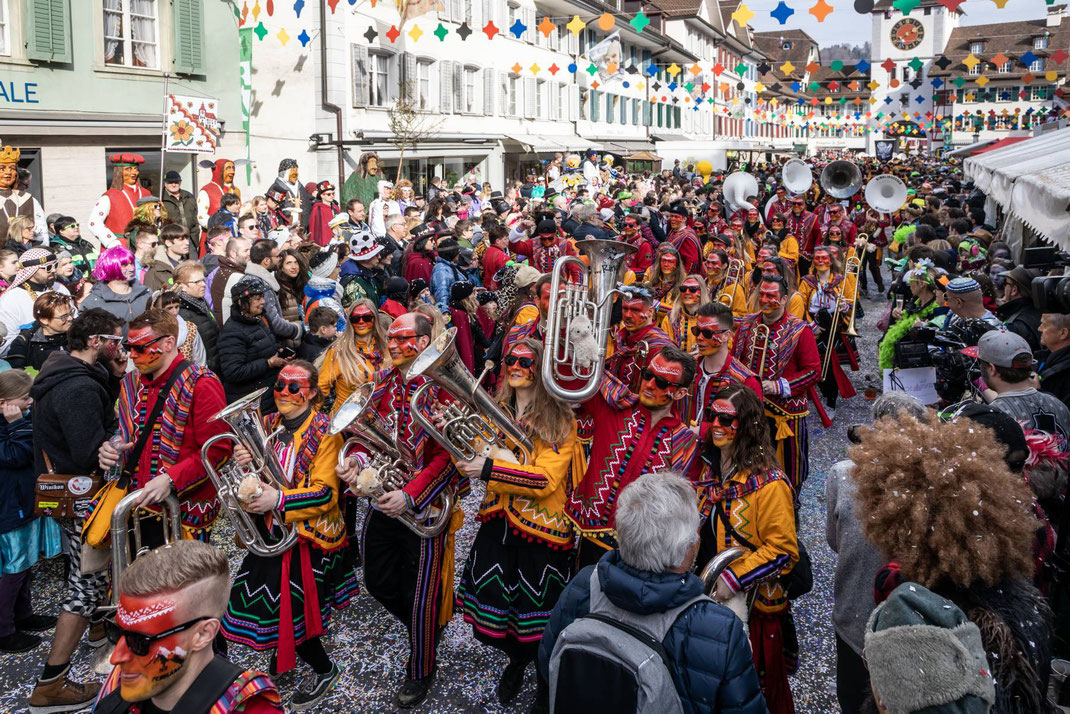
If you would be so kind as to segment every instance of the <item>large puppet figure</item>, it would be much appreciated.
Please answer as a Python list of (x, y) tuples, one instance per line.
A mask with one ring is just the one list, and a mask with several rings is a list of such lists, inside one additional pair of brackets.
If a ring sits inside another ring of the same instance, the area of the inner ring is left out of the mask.
[(139, 184), (140, 165), (144, 163), (144, 156), (132, 153), (112, 154), (108, 159), (113, 166), (113, 174), (111, 186), (97, 201), (92, 211), (88, 226), (90, 234), (96, 237), (102, 249), (110, 248), (121, 243), (128, 223), (132, 220), (136, 206), (140, 200), (149, 196), (150, 192)]
[(25, 216), (34, 221), (34, 202), (30, 193), (18, 189), (18, 162), (20, 158), (20, 150), (9, 146), (3, 146), (0, 150), (0, 236), (7, 236), (9, 221), (17, 216)]
[(296, 159), (286, 158), (280, 161), (278, 175), (271, 187), (272, 190), (283, 191), (288, 195), (291, 206), (299, 208), (300, 212), (298, 221), (302, 227), (307, 229), (313, 201), (311, 195), (299, 180), (298, 165)]
[(197, 217), (200, 225), (206, 232), (209, 218), (219, 210), (221, 198), (224, 194), (231, 193), (240, 196), (240, 191), (234, 183), (235, 171), (235, 162), (228, 159), (218, 159), (213, 163), (209, 161), (202, 161), (199, 165), (203, 168), (212, 167), (212, 179), (198, 192), (197, 201)]
[(342, 188), (341, 197), (341, 206), (345, 207), (349, 200), (356, 198), (360, 200), (367, 209), (372, 201), (378, 197), (378, 183), (382, 178), (379, 158), (377, 152), (365, 152), (360, 156), (356, 170), (348, 177)]

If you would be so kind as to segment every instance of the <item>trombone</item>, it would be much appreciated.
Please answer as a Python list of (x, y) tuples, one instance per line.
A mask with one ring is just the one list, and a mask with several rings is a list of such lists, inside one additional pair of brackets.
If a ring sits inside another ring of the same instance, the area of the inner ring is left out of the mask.
[(716, 301), (730, 307), (733, 303), (733, 298), (736, 286), (742, 278), (745, 267), (743, 261), (738, 259), (729, 259), (729, 264), (722, 282), (722, 286), (717, 295)]
[[(854, 275), (855, 292), (850, 309), (850, 318), (848, 326), (844, 333), (848, 336), (857, 336), (854, 322), (857, 303), (858, 282), (861, 268), (861, 260), (856, 256), (851, 256), (846, 260), (841, 290), (847, 287), (850, 276)], [(838, 296), (829, 331), (828, 341), (822, 363), (820, 377), (822, 381), (826, 378), (836, 351), (836, 339), (838, 335), (838, 326), (841, 310), (841, 301)]]

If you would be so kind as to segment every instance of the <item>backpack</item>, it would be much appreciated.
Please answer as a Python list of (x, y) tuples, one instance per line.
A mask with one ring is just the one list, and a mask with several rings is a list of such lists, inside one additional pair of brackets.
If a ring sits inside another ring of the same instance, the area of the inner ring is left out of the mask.
[(551, 712), (562, 714), (573, 712), (586, 714), (591, 711), (634, 712), (638, 714), (682, 714), (683, 707), (670, 670), (674, 662), (661, 643), (680, 615), (693, 604), (710, 599), (705, 595), (699, 595), (673, 609), (650, 615), (638, 615), (615, 606), (603, 593), (596, 567), (590, 577), (590, 612), (570, 623), (560, 634), (554, 646), (549, 665), (549, 680)]

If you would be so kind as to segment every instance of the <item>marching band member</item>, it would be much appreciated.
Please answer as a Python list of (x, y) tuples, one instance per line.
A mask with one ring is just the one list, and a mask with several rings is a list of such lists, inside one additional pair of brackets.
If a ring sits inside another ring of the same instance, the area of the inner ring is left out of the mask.
[(687, 226), (687, 221), (690, 216), (687, 208), (682, 204), (678, 203), (667, 212), (670, 229), (666, 238), (666, 242), (671, 243), (678, 251), (685, 275), (699, 272), (701, 260), (701, 245), (695, 231)]
[(668, 344), (659, 349), (641, 373), (638, 392), (634, 393), (607, 368), (597, 393), (582, 405), (593, 421), (595, 436), (584, 477), (568, 497), (566, 513), (580, 534), (577, 557), (578, 569), (594, 563), (616, 545), (613, 517), (616, 498), (620, 491), (640, 475), (661, 470), (687, 474), (695, 450), (696, 434), (673, 413), (674, 402), (685, 396), (693, 380), (696, 367), (694, 358), (674, 345)]
[(748, 314), (759, 312), (758, 297), (758, 288), (764, 275), (778, 275), (784, 279), (790, 295), (787, 305), (787, 313), (802, 320), (806, 319), (806, 303), (800, 294), (795, 288), (796, 282), (793, 269), (789, 266), (788, 262), (779, 257), (767, 256), (759, 260), (760, 274), (755, 275), (748, 302)]
[(787, 313), (788, 285), (782, 276), (763, 275), (758, 291), (759, 313), (744, 318), (738, 325), (733, 354), (757, 375), (762, 384), (766, 416), (770, 422), (770, 431), (781, 464), (789, 478), (797, 499), (808, 472), (808, 447), (806, 417), (809, 412), (807, 404), (807, 390), (819, 379), (820, 357), (813, 334), (807, 323)]
[(648, 268), (644, 277), (644, 282), (648, 284), (653, 291), (655, 298), (659, 301), (658, 310), (666, 313), (678, 296), (677, 289), (687, 274), (681, 261), (677, 247), (667, 242), (659, 245), (655, 253), (654, 263)]
[[(748, 624), (753, 658), (770, 713), (791, 714), (795, 711), (788, 679), (798, 662), (786, 592), (776, 577), (790, 571), (799, 558), (792, 487), (776, 459), (764, 420), (761, 400), (747, 387), (734, 384), (717, 393), (708, 409), (701, 457), (694, 460), (691, 476), (699, 489), (700, 511), (705, 521), (700, 531), (701, 544), (697, 562), (703, 564), (727, 547), (741, 546), (749, 552), (732, 562), (717, 580), (713, 598), (741, 614)], [(744, 592), (756, 589), (754, 604), (748, 614)]]
[(331, 414), (351, 395), (356, 388), (370, 379), (382, 368), (387, 360), (386, 341), (379, 319), (379, 312), (372, 301), (367, 298), (360, 298), (351, 304), (344, 331), (324, 352), (319, 367), (318, 389), (321, 394), (330, 395), (333, 390), (334, 399)]
[(830, 230), (836, 227), (841, 229), (843, 237), (843, 243), (849, 246), (853, 245), (858, 234), (858, 227), (848, 219), (845, 214), (844, 208), (839, 202), (828, 205), (827, 210), (828, 223), (824, 227), (824, 233), (827, 235)]
[[(264, 542), (273, 544), (285, 536), (285, 524), (293, 527), (299, 535), (295, 546), (280, 555), (266, 557), (250, 552), (245, 555), (234, 582), (221, 630), (227, 639), (261, 651), (274, 649), (269, 674), (283, 673), (295, 667), (297, 655), (315, 671), (311, 681), (291, 697), (290, 705), (296, 712), (312, 707), (330, 692), (341, 673), (321, 643), (333, 610), (345, 608), (358, 589), (357, 576), (345, 557), (346, 531), (339, 505), (339, 480), (335, 470), (343, 438), (341, 434), (329, 435), (330, 417), (317, 409), (322, 401), (316, 368), (306, 361), (293, 361), (280, 371), (272, 390), (278, 412), (263, 417), (268, 434), (281, 426), (281, 436), (270, 443), (287, 479), (280, 489), (251, 476), (241, 483), (237, 496), (245, 510), (263, 515), (276, 510), (286, 523), (275, 523), (270, 515), (256, 523)], [(241, 444), (234, 445), (234, 459), (243, 467), (253, 463), (253, 455)]]
[(652, 241), (647, 239), (644, 233), (644, 229), (640, 215), (630, 214), (625, 216), (622, 226), (622, 233), (614, 239), (631, 245), (638, 250), (628, 259), (628, 269), (638, 275), (644, 274), (654, 263)]
[(695, 324), (691, 328), (697, 353), (697, 367), (694, 379), (687, 395), (676, 401), (674, 408), (676, 415), (689, 426), (699, 426), (703, 421), (703, 415), (713, 395), (732, 384), (744, 384), (761, 397), (762, 388), (757, 376), (731, 354), (731, 339), (735, 328), (732, 311), (728, 306), (715, 302), (706, 302), (696, 310)]
[(655, 298), (649, 286), (638, 284), (619, 288), (623, 294), (621, 327), (611, 333), (612, 345), (612, 355), (605, 360), (605, 371), (616, 377), (630, 389), (638, 389), (640, 374), (655, 353), (663, 346), (673, 344), (668, 335), (654, 324), (655, 308)]
[[(411, 394), (426, 380), (422, 377), (406, 381), (408, 366), (432, 340), (432, 323), (421, 313), (405, 313), (391, 324), (387, 337), (392, 366), (376, 374), (373, 400), (377, 414), (398, 424), (398, 437), (417, 457), (412, 469), (415, 475), (403, 489), (386, 492), (374, 503), (364, 524), (363, 543), (365, 582), (368, 592), (408, 629), (409, 651), (405, 681), (397, 692), (397, 704), (404, 709), (414, 706), (427, 697), (435, 672), (437, 643), (442, 629), (452, 616), (453, 594), (453, 556), (452, 533), (459, 528), (463, 512), (455, 511), (451, 526), (435, 537), (423, 538), (410, 531), (397, 517), (407, 512), (421, 516), (456, 477), (448, 453), (412, 420), (410, 413)], [(350, 459), (338, 476), (351, 485), (356, 483), (361, 470), (357, 459)], [(428, 389), (430, 402), (437, 401), (437, 388)], [(462, 496), (468, 482), (466, 478), (458, 485)]]
[(661, 329), (673, 340), (675, 344), (690, 353), (694, 353), (695, 337), (693, 333), (696, 317), (696, 312), (700, 305), (708, 303), (710, 298), (705, 281), (698, 275), (689, 275), (681, 283), (678, 288), (678, 297), (672, 304), (668, 314), (661, 320)]
[(528, 434), (534, 445), (530, 464), (517, 464), (512, 454), (457, 463), (457, 469), (467, 476), (484, 480), (487, 488), (477, 518), (481, 523), (464, 568), (457, 596), (466, 622), (472, 625), (474, 637), (482, 643), (503, 651), (509, 658), (498, 685), (497, 696), (502, 704), (514, 700), (520, 688), (527, 665), (533, 661), (552, 608), (570, 578), (573, 557), (572, 526), (565, 514), (565, 501), (573, 478), (579, 478), (585, 466), (574, 417), (568, 405), (553, 398), (541, 384), (542, 343), (527, 338), (514, 344), (504, 359), (507, 378), (498, 390), (497, 401)]
[(799, 245), (800, 256), (799, 261), (799, 274), (808, 272), (814, 248), (820, 237), (817, 219), (814, 214), (806, 210), (806, 200), (802, 197), (794, 197), (791, 201), (791, 211), (786, 217), (786, 228), (796, 238)]
[[(552, 275), (547, 273), (540, 276), (535, 282), (534, 288), (536, 297), (535, 303), (538, 313), (538, 318), (524, 323), (511, 326), (503, 339), (502, 348), (502, 354), (508, 354), (512, 346), (521, 340), (530, 338), (540, 342), (545, 341), (545, 323), (553, 298), (551, 297)], [(499, 378), (504, 378), (504, 368), (499, 373)]]
[(704, 263), (706, 271), (706, 282), (711, 300), (730, 306), (734, 316), (740, 318), (748, 314), (746, 289), (742, 283), (743, 274), (739, 274), (739, 279), (728, 283), (728, 270), (730, 262), (729, 255), (723, 250), (715, 249), (706, 256)]
[[(832, 316), (839, 306), (839, 324), (835, 326), (836, 336), (844, 345), (853, 368), (858, 369), (852, 346), (842, 338), (857, 292), (857, 275), (844, 275), (834, 246), (820, 246), (815, 248), (811, 274), (804, 277), (800, 286), (800, 293), (807, 308), (806, 320), (814, 326), (820, 354), (824, 355), (828, 347), (827, 339), (832, 329)], [(839, 364), (838, 354), (834, 351), (827, 372), (819, 382), (818, 387), (828, 407), (824, 410), (829, 422), (834, 418), (837, 399), (841, 395), (848, 399), (855, 395), (855, 389)]]
[(784, 186), (780, 184), (775, 191), (775, 199), (769, 203), (766, 215), (766, 222), (771, 224), (776, 216), (789, 213), (791, 209), (791, 203), (787, 197), (787, 192)]
[(796, 236), (786, 228), (787, 222), (783, 214), (777, 214), (772, 217), (771, 224), (771, 231), (777, 240), (778, 250), (777, 255), (782, 258), (791, 262), (792, 269), (797, 273), (799, 257), (799, 243)]

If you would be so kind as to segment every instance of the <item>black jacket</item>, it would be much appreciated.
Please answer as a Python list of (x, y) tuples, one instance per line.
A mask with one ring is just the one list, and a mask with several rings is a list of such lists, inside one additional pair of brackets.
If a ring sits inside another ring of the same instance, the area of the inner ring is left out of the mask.
[[(217, 343), (221, 370), (220, 376), (224, 387), (226, 398), (229, 403), (260, 388), (271, 386), (275, 382), (279, 368), (268, 366), (268, 359), (279, 352), (279, 345), (269, 326), (262, 317), (244, 317), (236, 304), (232, 309), (231, 315), (221, 330)], [(261, 402), (266, 411), (274, 411), (272, 393), (270, 389), (263, 395), (267, 400)]]
[(994, 314), (1006, 324), (1008, 330), (1024, 338), (1028, 343), (1031, 350), (1035, 352), (1040, 349), (1039, 329), (1042, 313), (1034, 306), (1030, 297), (1020, 297), (1003, 304), (996, 308)]
[(313, 362), (333, 343), (333, 339), (324, 338), (307, 332), (303, 335), (301, 343), (296, 351), (296, 355), (297, 359)]
[(47, 452), (56, 472), (71, 474), (88, 474), (97, 468), (97, 453), (99, 446), (118, 428), (114, 405), (119, 393), (119, 381), (101, 364), (90, 365), (66, 352), (56, 351), (50, 355), (34, 380), (30, 393), (34, 401), (33, 420), (34, 462), (37, 473), (47, 472), (41, 450)]
[(1049, 355), (1039, 370), (1039, 374), (1041, 385), (1041, 390), (1052, 394), (1058, 398), (1066, 404), (1070, 405), (1070, 347), (1065, 347)]
[(33, 520), (34, 516), (33, 508), (36, 473), (33, 467), (33, 439), (31, 421), (26, 418), (20, 418), (10, 424), (4, 419), (0, 419), (0, 535), (21, 527)]
[(67, 333), (59, 333), (55, 335), (47, 336), (43, 333), (43, 328), (39, 326), (32, 326), (21, 331), (12, 342), (8, 352), (5, 358), (12, 368), (40, 370), (49, 355), (58, 350), (65, 350), (67, 342)]
[(205, 348), (206, 356), (206, 366), (218, 375), (220, 370), (217, 342), (219, 335), (220, 329), (210, 308), (204, 299), (195, 299), (179, 291), (180, 304), (179, 313), (182, 318), (195, 324)]
[(189, 255), (193, 257), (197, 257), (200, 244), (200, 235), (201, 231), (197, 219), (197, 211), (196, 198), (188, 191), (181, 188), (177, 198), (165, 191), (161, 199), (167, 214), (168, 218), (185, 227), (191, 236), (191, 251)]

